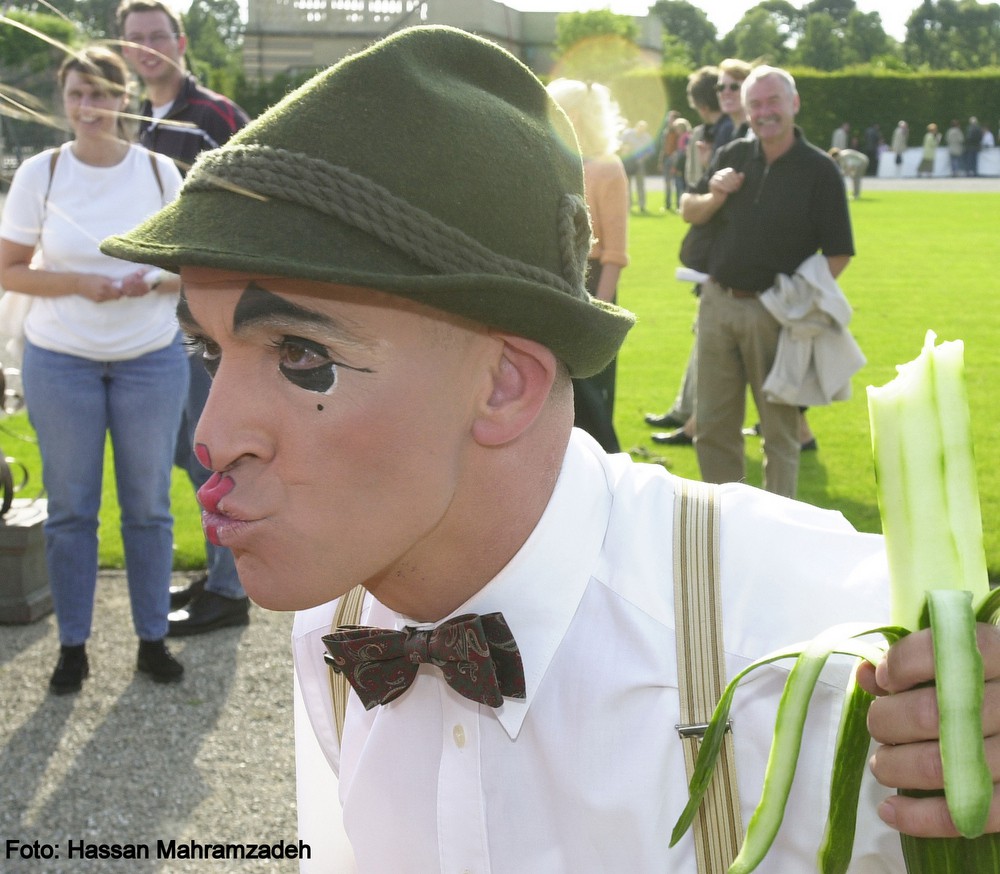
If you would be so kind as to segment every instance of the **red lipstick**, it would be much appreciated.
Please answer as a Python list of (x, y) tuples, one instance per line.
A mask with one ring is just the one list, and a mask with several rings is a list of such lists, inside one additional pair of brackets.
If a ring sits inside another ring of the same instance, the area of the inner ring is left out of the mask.
[(235, 486), (235, 481), (229, 476), (216, 472), (209, 479), (197, 492), (197, 497), (203, 509), (202, 522), (206, 537), (213, 545), (220, 546), (218, 530), (219, 526), (230, 520), (219, 508), (222, 499), (232, 491)]

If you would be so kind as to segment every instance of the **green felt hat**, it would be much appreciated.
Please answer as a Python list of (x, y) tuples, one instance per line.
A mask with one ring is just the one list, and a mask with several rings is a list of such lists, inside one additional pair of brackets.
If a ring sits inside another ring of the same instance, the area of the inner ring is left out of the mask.
[(631, 313), (590, 297), (583, 284), (591, 231), (583, 195), (582, 166), (569, 123), (530, 70), (497, 45), (456, 29), (419, 26), (398, 33), (320, 73), (237, 134), (222, 148), (203, 154), (188, 174), (179, 198), (128, 234), (105, 239), (100, 249), (111, 256), (177, 271), (183, 266), (198, 266), (367, 287), (391, 293), (543, 343), (565, 362), (574, 376), (594, 375), (612, 359), (635, 320)]

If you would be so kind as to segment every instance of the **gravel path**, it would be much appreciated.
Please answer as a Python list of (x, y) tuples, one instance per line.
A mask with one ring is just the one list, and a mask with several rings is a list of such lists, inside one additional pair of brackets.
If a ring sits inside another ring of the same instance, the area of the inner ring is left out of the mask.
[[(182, 683), (162, 686), (134, 672), (136, 645), (123, 572), (102, 572), (98, 586), (93, 635), (87, 648), (92, 672), (80, 695), (50, 696), (46, 687), (59, 650), (56, 623), (52, 614), (32, 624), (0, 626), (0, 872), (59, 874), (148, 871), (208, 874), (215, 872), (295, 872), (297, 861), (157, 860), (157, 843), (242, 844), (297, 842), (293, 761), (290, 636), (291, 616), (252, 608), (251, 625), (178, 640), (169, 646), (187, 670)], [(148, 846), (150, 861), (68, 858), (70, 843)], [(21, 858), (22, 851), (37, 855), (51, 851), (60, 859)], [(10, 839), (24, 842), (11, 853)]]

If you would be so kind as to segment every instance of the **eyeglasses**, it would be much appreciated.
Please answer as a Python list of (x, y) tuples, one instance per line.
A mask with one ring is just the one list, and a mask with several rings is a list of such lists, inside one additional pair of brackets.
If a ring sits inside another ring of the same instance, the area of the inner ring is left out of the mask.
[(138, 45), (148, 45), (154, 47), (165, 44), (176, 38), (177, 35), (171, 32), (162, 31), (158, 31), (147, 35), (145, 34), (130, 34), (126, 36), (126, 42)]
[(716, 84), (715, 89), (718, 94), (728, 90), (732, 92), (736, 92), (740, 90), (742, 86), (742, 83), (731, 82), (729, 83), (720, 83), (722, 82)]

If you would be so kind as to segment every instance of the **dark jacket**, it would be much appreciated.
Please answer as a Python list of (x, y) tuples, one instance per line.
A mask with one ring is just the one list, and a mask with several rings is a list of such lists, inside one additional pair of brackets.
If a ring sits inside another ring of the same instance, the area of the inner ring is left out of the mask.
[[(144, 101), (140, 111), (139, 142), (149, 149), (171, 157), (177, 161), (181, 173), (185, 174), (201, 152), (221, 146), (237, 131), (248, 123), (249, 119), (245, 112), (228, 98), (199, 85), (194, 76), (187, 73), (180, 91), (164, 120), (152, 119), (152, 108), (149, 100)], [(187, 122), (183, 126), (163, 123), (166, 121)]]

